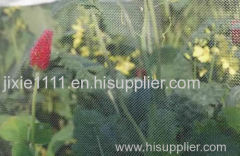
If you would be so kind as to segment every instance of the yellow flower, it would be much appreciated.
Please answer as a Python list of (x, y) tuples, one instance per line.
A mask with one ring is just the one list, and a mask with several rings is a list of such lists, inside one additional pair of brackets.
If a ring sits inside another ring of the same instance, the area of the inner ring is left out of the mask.
[(157, 80), (157, 76), (155, 72), (152, 77), (154, 79), (152, 80)]
[(232, 52), (234, 53), (239, 49), (235, 46), (232, 47)]
[(221, 63), (224, 70), (228, 71), (230, 75), (235, 75), (239, 69), (239, 62), (238, 58), (234, 58), (231, 54), (226, 57), (222, 57), (220, 60)]
[(231, 67), (229, 68), (229, 72), (231, 75), (235, 75), (237, 72), (237, 70)]
[(238, 58), (232, 58), (232, 59), (229, 69), (229, 74), (234, 75), (236, 74), (239, 69), (239, 62)]
[(106, 62), (104, 62), (104, 67), (107, 68), (108, 67), (108, 63)]
[(138, 58), (136, 57), (140, 56), (140, 50), (137, 49), (133, 52), (132, 52), (130, 56), (133, 58)]
[(88, 57), (90, 54), (89, 48), (87, 46), (83, 46), (80, 50), (81, 56), (86, 57)]
[(184, 53), (184, 57), (189, 60), (191, 60), (191, 57), (188, 53)]
[(224, 53), (228, 51), (229, 47), (229, 45), (227, 41), (228, 40), (224, 35), (220, 34), (216, 34), (215, 36), (215, 40), (218, 42), (218, 46), (220, 50), (221, 53)]
[(116, 65), (115, 69), (119, 71), (123, 74), (125, 75), (129, 75), (130, 71), (134, 69), (135, 68), (135, 64), (130, 61), (130, 57), (120, 56), (110, 56), (109, 58), (111, 61), (116, 63)]
[(188, 46), (191, 47), (192, 47), (192, 43), (190, 42), (188, 42)]
[(193, 53), (193, 57), (198, 57), (202, 55), (203, 53), (203, 48), (199, 46), (195, 46), (194, 49)]
[(72, 47), (71, 52), (74, 56), (75, 55), (77, 54), (76, 50), (73, 48)]
[(25, 25), (23, 20), (21, 18), (17, 18), (16, 23), (16, 28), (19, 30), (25, 30), (26, 29), (26, 25)]
[(211, 32), (208, 27), (207, 29), (206, 27), (205, 32), (206, 34), (210, 34)]
[(201, 69), (199, 72), (199, 76), (202, 77), (207, 73), (207, 69)]
[(207, 44), (207, 40), (203, 39), (200, 39), (199, 41), (199, 45), (203, 47), (204, 46)]
[(3, 12), (10, 17), (20, 8), (18, 7), (11, 7), (3, 9)]
[(119, 71), (123, 74), (125, 75), (129, 75), (129, 72), (133, 69), (135, 68), (135, 64), (131, 63), (133, 62), (128, 61), (124, 61), (122, 62), (118, 62), (115, 68), (115, 69)]
[(211, 52), (213, 52), (215, 54), (219, 54), (220, 52), (219, 48), (218, 48), (215, 46), (211, 48)]
[(74, 48), (78, 48), (82, 42), (82, 41), (84, 30), (82, 26), (82, 23), (80, 19), (78, 19), (76, 24), (74, 25), (72, 25), (72, 29), (76, 31), (74, 35), (73, 33), (73, 36), (72, 36), (74, 40), (73, 41), (73, 46)]
[(195, 44), (198, 44), (199, 43), (199, 39), (197, 38), (195, 38), (194, 41)]
[(96, 51), (94, 54), (94, 56), (104, 56), (104, 52), (100, 51)]
[(115, 56), (110, 56), (109, 59), (113, 62), (122, 61), (124, 57), (122, 56), (117, 56), (119, 55)]
[(200, 62), (205, 63), (211, 61), (211, 57), (209, 47), (206, 46), (203, 48), (199, 46), (195, 46), (194, 49), (193, 56), (197, 58)]
[(221, 61), (223, 69), (228, 69), (230, 66), (229, 61), (225, 58), (223, 58), (219, 61)]

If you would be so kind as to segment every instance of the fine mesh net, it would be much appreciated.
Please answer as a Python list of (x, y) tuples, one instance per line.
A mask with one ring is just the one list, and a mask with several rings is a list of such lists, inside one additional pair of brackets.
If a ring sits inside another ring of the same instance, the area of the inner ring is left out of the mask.
[[(76, 155), (152, 155), (213, 156), (238, 156), (240, 152), (240, 132), (239, 121), (240, 117), (239, 100), (239, 65), (240, 23), (239, 0), (233, 0), (101, 0), (60, 0), (55, 2), (45, 1), (0, 2), (0, 40), (0, 103), (0, 156), (14, 155), (18, 156), (39, 155), (45, 156)], [(29, 64), (32, 60), (37, 62), (36, 67), (47, 61), (46, 50), (51, 45), (51, 56), (49, 64), (45, 70), (37, 70)], [(34, 81), (36, 73), (40, 73), (39, 87), (36, 92), (33, 87), (21, 86), (21, 82), (27, 80)], [(49, 36), (43, 37), (43, 41), (37, 39), (47, 30), (53, 31), (52, 45), (44, 42), (50, 40)], [(157, 81), (164, 82), (157, 86), (144, 87), (149, 84)], [(192, 145), (200, 145), (198, 149), (192, 150), (188, 147)], [(6, 89), (5, 81), (11, 81), (10, 88)], [(120, 82), (109, 86), (108, 81)], [(70, 85), (75, 84), (80, 84), (77, 89)], [(18, 80), (15, 86), (11, 79)], [(38, 62), (32, 58), (43, 59)], [(34, 47), (40, 44), (35, 52)], [(30, 53), (36, 54), (30, 58)], [(171, 147), (167, 145), (177, 145)]]

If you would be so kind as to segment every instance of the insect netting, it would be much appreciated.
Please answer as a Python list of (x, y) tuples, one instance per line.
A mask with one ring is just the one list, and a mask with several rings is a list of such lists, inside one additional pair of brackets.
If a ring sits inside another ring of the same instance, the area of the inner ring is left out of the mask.
[[(77, 155), (81, 156), (90, 155), (153, 155), (210, 156), (214, 155), (221, 156), (240, 156), (240, 89), (239, 85), (240, 69), (240, 2), (236, 0), (72, 0), (44, 1), (17, 0), (13, 1), (1, 0), (0, 5), (0, 139), (0, 156), (20, 156), (37, 155), (45, 156)], [(188, 147), (198, 144), (200, 148), (193, 150)], [(36, 75), (39, 80), (37, 85)]]

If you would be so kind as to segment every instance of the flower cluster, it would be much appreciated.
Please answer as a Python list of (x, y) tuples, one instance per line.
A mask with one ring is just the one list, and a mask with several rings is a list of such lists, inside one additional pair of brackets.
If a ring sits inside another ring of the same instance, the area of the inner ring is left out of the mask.
[(130, 61), (131, 58), (128, 56), (111, 56), (110, 59), (112, 62), (116, 63), (115, 69), (119, 71), (123, 74), (125, 75), (129, 75), (129, 72), (135, 68), (135, 64)]
[[(129, 54), (129, 56), (115, 55), (109, 55), (111, 54), (107, 55), (107, 56), (110, 61), (115, 64), (115, 67), (113, 67), (124, 75), (129, 75), (132, 70), (135, 69), (135, 65), (131, 60), (139, 57), (140, 53), (140, 52), (138, 49)], [(100, 51), (96, 51), (94, 54), (95, 57), (104, 56), (104, 53)], [(104, 62), (104, 65), (106, 68), (109, 67), (107, 62)]]
[[(85, 41), (84, 36), (85, 33), (89, 33), (87, 32), (90, 31), (91, 27), (91, 23), (88, 22), (90, 21), (83, 20), (86, 18), (78, 18), (76, 22), (76, 24), (72, 25), (72, 29), (76, 32), (72, 35), (73, 41), (73, 45), (71, 49), (71, 53), (75, 55), (79, 53), (82, 57), (86, 57), (96, 62), (98, 61), (104, 65), (104, 67), (109, 68), (109, 64), (107, 63), (106, 59), (113, 63), (114, 64), (114, 68), (119, 71), (124, 75), (129, 75), (131, 71), (135, 68), (135, 64), (130, 60), (137, 58), (140, 54), (140, 50), (136, 50), (129, 54), (129, 56), (115, 55), (113, 55), (109, 53), (106, 54), (104, 51), (100, 50), (98, 43), (94, 44), (96, 46), (92, 47), (88, 46), (86, 43), (92, 42), (95, 43), (96, 38), (93, 37), (91, 41)], [(87, 24), (87, 22), (90, 28), (86, 27), (83, 26)], [(103, 59), (99, 59), (101, 60), (100, 62), (98, 58), (105, 58)]]
[(53, 32), (50, 30), (45, 30), (34, 46), (31, 50), (30, 57), (30, 64), (34, 69), (41, 70), (46, 70), (49, 65), (51, 52), (51, 48), (52, 42)]
[(11, 7), (3, 9), (3, 13), (10, 17), (12, 17), (14, 13), (18, 10), (19, 10), (19, 7)]
[[(72, 29), (76, 32), (72, 35), (73, 39), (73, 48), (71, 49), (71, 53), (74, 54), (75, 54), (78, 52), (75, 50), (79, 48), (81, 44), (83, 39), (82, 40), (84, 32), (83, 23), (81, 19), (78, 19), (76, 23), (77, 24), (72, 25)], [(84, 56), (86, 56), (86, 52), (84, 52)]]
[(194, 42), (193, 43), (189, 43), (189, 49), (193, 52), (184, 54), (185, 58), (194, 62), (197, 64), (198, 68), (198, 74), (201, 78), (202, 77), (208, 73), (213, 71), (213, 67), (221, 67), (223, 71), (233, 76), (236, 75), (239, 69), (239, 60), (236, 56), (237, 47), (235, 46), (231, 46), (226, 36), (222, 34), (218, 34), (208, 28), (207, 27), (204, 31), (205, 33), (205, 37), (201, 38), (196, 38)]
[(202, 46), (197, 45), (195, 47), (194, 45), (193, 57), (197, 58), (199, 61), (203, 63), (210, 62), (211, 60), (210, 50), (208, 46), (200, 47)]

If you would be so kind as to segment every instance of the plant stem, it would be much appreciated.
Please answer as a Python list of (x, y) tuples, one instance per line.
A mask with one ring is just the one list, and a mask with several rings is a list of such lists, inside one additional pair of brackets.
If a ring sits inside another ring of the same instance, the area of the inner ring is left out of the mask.
[[(153, 47), (155, 53), (158, 53), (158, 60), (156, 68), (157, 71), (156, 72), (157, 79), (161, 79), (161, 62), (162, 64), (161, 58), (162, 60), (161, 56), (161, 52), (159, 51), (160, 47), (159, 32), (157, 23), (156, 16), (154, 8), (154, 5), (152, 0), (147, 0), (147, 4), (148, 6), (151, 19), (153, 29), (154, 37), (154, 44), (155, 42), (154, 49)], [(151, 46), (150, 44), (149, 46)]]
[(95, 26), (96, 35), (99, 40), (99, 46), (101, 47), (99, 47), (101, 51), (105, 53), (105, 55), (103, 56), (107, 57), (105, 56), (109, 54), (109, 53), (106, 48), (106, 47), (103, 36), (103, 32), (100, 30), (97, 18), (94, 12), (92, 12), (94, 11), (90, 12), (92, 16), (93, 23)]
[(127, 11), (120, 1), (121, 0), (117, 0), (117, 6), (118, 4), (120, 8), (124, 15), (127, 25), (129, 28), (130, 33), (134, 39), (136, 38), (136, 34), (133, 26), (130, 18), (127, 12)]
[(193, 78), (196, 79), (197, 77), (197, 62), (195, 58), (193, 61)]
[(165, 15), (168, 19), (170, 16), (170, 10), (168, 1), (164, 1), (164, 5)]
[(213, 59), (211, 63), (210, 69), (209, 73), (210, 71), (209, 76), (208, 82), (212, 82), (213, 71), (214, 69), (215, 60), (215, 56), (214, 54)]
[(128, 109), (125, 104), (124, 101), (123, 102), (120, 96), (119, 100), (120, 100), (119, 102), (124, 113), (128, 119), (135, 129), (141, 140), (144, 145), (147, 141), (141, 130), (134, 119), (133, 118), (128, 110)]
[(100, 140), (98, 135), (96, 136), (99, 149), (100, 153), (101, 156), (104, 156), (104, 154), (101, 144)]
[(144, 65), (147, 72), (147, 75), (151, 75), (151, 71), (149, 62), (150, 62), (148, 55), (149, 50), (148, 47), (150, 46), (146, 44), (148, 43), (146, 39), (147, 39), (147, 34), (149, 27), (149, 19), (148, 21), (149, 15), (149, 11), (147, 5), (147, 0), (144, 0), (144, 18), (142, 30), (141, 39), (141, 48), (143, 52), (143, 57), (142, 55), (143, 59)]
[(155, 12), (153, 2), (152, 0), (148, 0), (147, 2), (148, 2), (149, 11), (152, 23), (154, 34), (154, 40), (157, 48), (158, 46), (159, 48), (159, 36), (158, 32), (159, 33), (157, 25)]
[[(35, 145), (35, 128), (36, 112), (36, 104), (37, 92), (38, 86), (36, 80), (34, 83), (34, 87), (32, 99), (32, 114), (31, 129), (31, 141), (33, 148)], [(39, 77), (40, 73), (39, 72), (35, 72), (35, 78)]]
[(16, 34), (14, 30), (12, 30), (11, 35), (11, 39), (12, 41), (15, 54), (15, 57), (17, 65), (19, 65), (19, 61), (20, 59), (18, 47), (17, 48), (16, 35), (15, 37)]

